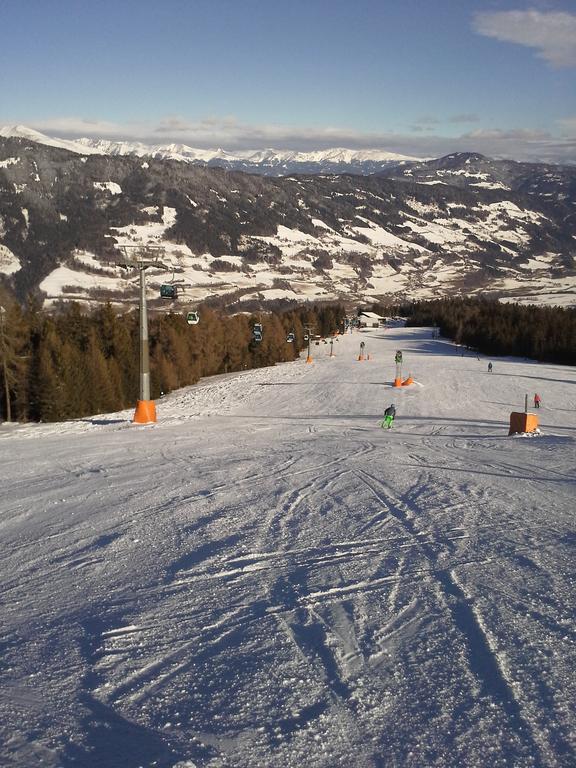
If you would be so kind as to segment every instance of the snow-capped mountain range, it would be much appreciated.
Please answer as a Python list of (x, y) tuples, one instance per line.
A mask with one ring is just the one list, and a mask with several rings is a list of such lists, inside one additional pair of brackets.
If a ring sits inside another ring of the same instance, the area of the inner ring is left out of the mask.
[(62, 148), (83, 155), (95, 154), (145, 157), (173, 160), (195, 164), (210, 165), (273, 175), (283, 175), (294, 172), (340, 172), (373, 173), (389, 166), (423, 159), (375, 149), (357, 150), (338, 148), (308, 152), (270, 149), (229, 152), (221, 148), (213, 149), (198, 149), (179, 143), (149, 145), (138, 142), (115, 141), (103, 139), (81, 138), (77, 140), (69, 140), (50, 137), (25, 126), (17, 125), (0, 128), (0, 136), (7, 138), (21, 138), (50, 146)]
[(129, 247), (156, 246), (168, 271), (149, 269), (148, 280), (152, 292), (168, 279), (180, 285), (179, 301), (162, 307), (176, 310), (209, 299), (240, 309), (270, 300), (343, 299), (361, 301), (491, 293), (509, 300), (572, 306), (576, 304), (576, 168), (495, 160), (474, 153), (458, 153), (430, 161), (398, 161), (371, 175), (304, 173), (290, 175), (243, 173), (231, 168), (135, 154), (107, 154), (76, 142), (44, 141), (20, 128), (20, 135), (0, 136), (0, 286), (22, 300), (31, 292), (40, 292), (47, 307), (62, 299), (93, 303), (108, 300), (121, 304), (137, 302), (135, 279), (117, 266)]

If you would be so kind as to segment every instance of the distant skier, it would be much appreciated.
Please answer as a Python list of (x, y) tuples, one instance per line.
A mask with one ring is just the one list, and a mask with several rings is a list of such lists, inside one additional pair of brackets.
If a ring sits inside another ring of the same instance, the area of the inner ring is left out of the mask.
[(534, 407), (536, 408), (540, 408), (541, 400), (541, 398), (539, 394), (537, 392), (534, 396)]
[(402, 363), (403, 360), (402, 351), (398, 350), (395, 355), (395, 362), (398, 363)]
[(488, 372), (491, 373), (492, 373), (493, 370), (493, 366), (492, 362), (489, 362), (488, 365)]
[(382, 428), (391, 429), (395, 418), (396, 410), (394, 404), (392, 404), (384, 411), (384, 419), (381, 424)]

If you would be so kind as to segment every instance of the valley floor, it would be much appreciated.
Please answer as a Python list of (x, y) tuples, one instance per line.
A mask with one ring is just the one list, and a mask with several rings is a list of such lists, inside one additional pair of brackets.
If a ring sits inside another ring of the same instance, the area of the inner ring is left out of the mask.
[[(576, 764), (576, 624), (575, 619), (576, 369), (513, 359), (494, 359), (494, 372), (488, 375), (486, 359), (431, 337), (430, 329), (391, 328), (350, 334), (330, 345), (313, 346), (315, 358), (208, 380), (159, 400), (157, 426), (131, 425), (128, 411), (53, 425), (0, 425), (0, 610), (0, 764), (13, 767), (158, 768), (331, 768), (454, 767), (567, 768)], [(543, 396), (540, 436), (508, 437), (508, 417), (537, 392)], [(404, 373), (416, 379), (411, 387), (393, 389), (395, 350), (403, 349)], [(385, 406), (397, 404), (397, 420), (390, 432), (379, 428)], [(356, 360), (362, 339), (371, 360)]]

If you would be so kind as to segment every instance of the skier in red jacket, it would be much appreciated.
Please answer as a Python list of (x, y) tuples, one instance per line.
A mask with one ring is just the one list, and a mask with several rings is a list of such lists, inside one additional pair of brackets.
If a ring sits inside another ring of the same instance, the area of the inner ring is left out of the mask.
[(534, 407), (536, 408), (540, 408), (541, 400), (541, 398), (539, 394), (537, 392), (534, 396)]

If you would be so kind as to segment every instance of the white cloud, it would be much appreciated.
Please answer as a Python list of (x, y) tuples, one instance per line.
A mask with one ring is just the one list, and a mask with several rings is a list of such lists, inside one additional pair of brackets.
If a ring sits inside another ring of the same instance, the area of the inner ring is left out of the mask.
[(417, 125), (428, 126), (440, 124), (440, 120), (436, 116), (430, 115), (423, 115), (415, 120), (415, 124)]
[[(96, 136), (102, 138), (109, 138), (125, 134), (127, 130), (135, 133), (139, 132), (137, 124), (129, 123), (124, 125), (104, 120), (64, 116), (29, 122), (35, 129), (52, 135), (57, 133), (67, 137), (89, 137)], [(18, 120), (14, 123), (22, 122)]]
[(480, 120), (479, 116), (474, 113), (461, 113), (453, 115), (449, 118), (449, 122), (454, 124), (461, 123), (470, 123), (479, 122)]
[(513, 140), (530, 141), (547, 139), (551, 138), (550, 134), (545, 131), (538, 130), (517, 128), (513, 129), (481, 129), (470, 132), (461, 137), (467, 139), (496, 140)]
[[(71, 117), (62, 117), (46, 120), (30, 121), (29, 126), (52, 137), (75, 139), (83, 137), (112, 139), (156, 145), (179, 143), (201, 149), (222, 147), (226, 150), (254, 150), (268, 148), (309, 151), (341, 147), (352, 149), (379, 149), (419, 157), (436, 157), (456, 151), (478, 152), (494, 157), (527, 161), (576, 164), (576, 117), (568, 117), (558, 122), (558, 137), (545, 131), (523, 128), (481, 128), (453, 137), (430, 133), (428, 126), (416, 125), (405, 133), (367, 133), (343, 128), (296, 126), (276, 124), (262, 124), (258, 125), (243, 123), (231, 116), (211, 117), (195, 121), (175, 116), (169, 116), (155, 123), (149, 122), (115, 123), (103, 120), (88, 120)], [(0, 114), (0, 125), (22, 122), (18, 120), (3, 120)]]
[(566, 137), (570, 137), (576, 140), (576, 115), (571, 117), (565, 118), (558, 121), (562, 134)]
[[(272, 146), (278, 148), (308, 147), (313, 149), (352, 145), (368, 147), (382, 139), (381, 134), (367, 134), (343, 128), (328, 126), (301, 126), (277, 124), (257, 124), (243, 123), (232, 116), (212, 117), (190, 120), (176, 116), (168, 116), (156, 122), (127, 122), (123, 124), (106, 121), (67, 117), (31, 121), (29, 125), (44, 133), (70, 139), (84, 137), (137, 141), (153, 144), (161, 144), (177, 142), (200, 148), (250, 149)], [(20, 121), (1, 121), (7, 123)]]
[(576, 67), (576, 15), (564, 12), (542, 12), (534, 10), (522, 11), (480, 12), (474, 16), (473, 27), (478, 33), (501, 41), (515, 43), (536, 49), (537, 55), (555, 67)]

